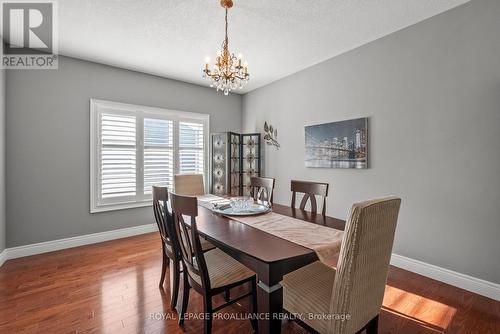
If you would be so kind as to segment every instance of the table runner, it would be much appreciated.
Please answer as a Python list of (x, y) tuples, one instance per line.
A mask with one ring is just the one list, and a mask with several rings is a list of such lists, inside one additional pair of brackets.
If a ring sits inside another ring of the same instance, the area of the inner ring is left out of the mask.
[(328, 227), (319, 225), (276, 213), (272, 212), (262, 215), (237, 217), (231, 216), (230, 218), (281, 238), (295, 243), (315, 251), (320, 261), (330, 266), (331, 259), (339, 253), (343, 235), (343, 231), (338, 230)]
[[(240, 217), (230, 216), (229, 218), (240, 222), (281, 238), (295, 243), (315, 251), (321, 262), (330, 265), (333, 258), (339, 253), (343, 235), (343, 231), (338, 230), (328, 227), (311, 223), (291, 217), (272, 212), (266, 214), (253, 216), (238, 216)], [(212, 195), (206, 196), (199, 198), (200, 205), (211, 209), (212, 203), (220, 203), (224, 201), (230, 202), (228, 199)]]

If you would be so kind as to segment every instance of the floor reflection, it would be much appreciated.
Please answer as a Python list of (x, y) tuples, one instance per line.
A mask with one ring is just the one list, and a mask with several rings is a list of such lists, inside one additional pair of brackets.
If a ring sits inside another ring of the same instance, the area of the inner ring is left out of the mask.
[[(456, 308), (433, 299), (391, 286), (387, 285), (385, 291), (384, 300), (381, 308), (385, 312), (384, 317), (398, 317), (400, 322), (404, 319), (406, 323), (412, 322), (412, 325), (419, 325), (424, 333), (445, 333), (457, 312)], [(397, 318), (392, 322), (397, 322)]]
[(385, 292), (383, 304), (383, 309), (395, 315), (401, 316), (420, 323), (430, 328), (443, 331), (447, 329), (457, 311), (455, 308), (432, 299), (428, 298), (388, 285)]

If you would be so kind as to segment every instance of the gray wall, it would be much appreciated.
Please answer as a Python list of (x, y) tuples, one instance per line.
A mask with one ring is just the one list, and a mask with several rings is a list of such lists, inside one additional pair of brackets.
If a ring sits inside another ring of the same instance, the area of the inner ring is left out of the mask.
[[(328, 181), (332, 187), (326, 213), (339, 217), (346, 217), (350, 205), (356, 201), (392, 194), (403, 198), (394, 251), (398, 254), (494, 282), (500, 283), (500, 269), (498, 262), (500, 251), (500, 42), (500, 0), (475, 0), (469, 3), (322, 63), (247, 94), (243, 99), (243, 131), (262, 130), (265, 119), (277, 127), (282, 148), (278, 151), (266, 146), (265, 159), (266, 174), (277, 178), (276, 202), (289, 204), (290, 198), (289, 179)], [(304, 125), (369, 116), (370, 170), (308, 169), (304, 168)]]
[(210, 114), (210, 130), (214, 132), (230, 130), (241, 131), (241, 97), (237, 95), (223, 96), (212, 89), (75, 59), (61, 57), (58, 70), (10, 70), (7, 74), (6, 160), (7, 190), (7, 246), (10, 247), (152, 223), (154, 218), (149, 207), (93, 214), (89, 214), (89, 99), (94, 98)]
[(6, 247), (6, 224), (5, 201), (5, 82), (6, 74), (5, 70), (0, 70), (0, 254)]

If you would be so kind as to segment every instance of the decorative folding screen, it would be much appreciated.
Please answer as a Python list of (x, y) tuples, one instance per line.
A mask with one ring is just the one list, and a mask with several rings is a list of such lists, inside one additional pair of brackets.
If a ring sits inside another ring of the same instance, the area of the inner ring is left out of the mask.
[(241, 170), (242, 178), (242, 195), (249, 196), (251, 195), (250, 178), (254, 176), (260, 176), (261, 157), (260, 156), (260, 134), (241, 134), (242, 160), (242, 166)]
[(239, 134), (231, 132), (217, 133), (211, 135), (211, 183), (211, 194), (222, 195), (238, 196), (250, 194), (250, 176), (260, 176), (260, 134)]

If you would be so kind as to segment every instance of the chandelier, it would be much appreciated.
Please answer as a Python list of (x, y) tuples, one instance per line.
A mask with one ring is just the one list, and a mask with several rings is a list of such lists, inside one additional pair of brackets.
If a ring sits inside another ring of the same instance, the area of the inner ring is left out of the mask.
[(211, 71), (209, 68), (209, 59), (206, 60), (202, 76), (210, 81), (210, 87), (214, 87), (218, 90), (224, 91), (224, 95), (228, 95), (231, 90), (240, 89), (249, 81), (248, 64), (244, 63), (241, 54), (237, 57), (229, 51), (228, 26), (228, 9), (233, 6), (232, 0), (221, 0), (220, 3), (223, 8), (225, 8), (225, 38), (222, 44), (222, 49), (217, 54), (216, 61)]

